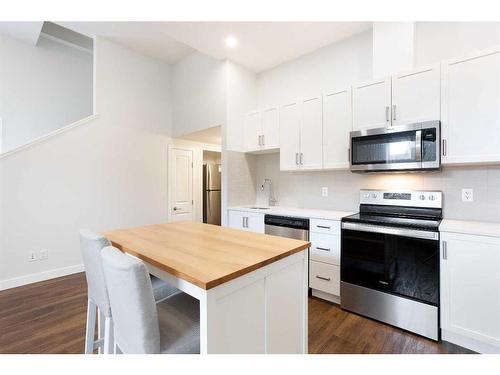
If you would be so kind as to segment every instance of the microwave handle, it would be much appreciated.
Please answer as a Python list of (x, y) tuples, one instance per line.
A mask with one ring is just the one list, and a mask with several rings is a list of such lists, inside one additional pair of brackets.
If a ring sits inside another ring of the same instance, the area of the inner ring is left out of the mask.
[(415, 158), (416, 162), (421, 162), (422, 160), (422, 130), (418, 130), (417, 132), (416, 130), (415, 147)]

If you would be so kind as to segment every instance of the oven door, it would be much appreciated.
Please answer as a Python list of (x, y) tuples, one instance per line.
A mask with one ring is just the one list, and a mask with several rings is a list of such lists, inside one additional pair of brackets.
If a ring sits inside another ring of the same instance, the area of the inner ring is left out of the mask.
[(341, 266), (341, 281), (392, 294), (410, 298), (425, 303), (437, 306), (439, 294), (439, 234), (435, 232), (379, 226), (359, 223), (343, 222), (342, 227)]

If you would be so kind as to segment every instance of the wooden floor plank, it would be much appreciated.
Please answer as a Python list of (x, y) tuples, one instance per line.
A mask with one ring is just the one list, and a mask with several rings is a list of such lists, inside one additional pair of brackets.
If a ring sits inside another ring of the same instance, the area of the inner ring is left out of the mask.
[[(57, 353), (66, 354), (83, 353), (84, 345), (87, 297), (87, 288), (84, 273), (71, 275), (0, 292), (0, 353)], [(444, 342), (437, 343), (405, 331), (342, 310), (339, 306), (311, 296), (309, 300), (309, 353), (327, 354), (398, 353), (430, 354), (435, 353), (472, 353), (466, 349)]]

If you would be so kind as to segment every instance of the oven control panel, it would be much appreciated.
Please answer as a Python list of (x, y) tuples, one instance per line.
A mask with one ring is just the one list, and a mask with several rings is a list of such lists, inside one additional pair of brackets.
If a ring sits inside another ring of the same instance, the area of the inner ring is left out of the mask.
[(375, 190), (360, 190), (360, 204), (367, 204), (401, 206), (436, 208), (442, 208), (442, 192), (438, 191), (397, 191)]

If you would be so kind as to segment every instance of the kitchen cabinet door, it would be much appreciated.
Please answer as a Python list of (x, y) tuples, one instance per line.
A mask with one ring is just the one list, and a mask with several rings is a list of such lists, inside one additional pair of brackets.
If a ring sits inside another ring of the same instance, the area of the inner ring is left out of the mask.
[(264, 233), (264, 215), (259, 213), (255, 213), (233, 210), (229, 210), (228, 215), (228, 226), (232, 228), (247, 231), (259, 233)]
[(280, 170), (295, 170), (299, 169), (300, 139), (300, 100), (296, 100), (281, 106), (279, 115), (280, 117), (279, 131), (280, 145)]
[(246, 150), (249, 151), (256, 151), (261, 149), (262, 123), (262, 115), (261, 111), (252, 111), (245, 116), (245, 132), (244, 130)]
[(257, 233), (264, 233), (265, 231), (264, 214), (256, 213), (247, 213), (244, 215), (248, 218), (247, 221), (247, 231), (249, 231)]
[(272, 107), (262, 110), (262, 132), (263, 136), (262, 141), (264, 149), (272, 149), (279, 148), (279, 111), (277, 107)]
[(349, 134), (352, 129), (352, 112), (351, 89), (347, 88), (342, 90), (334, 91), (323, 95), (323, 165), (325, 169), (345, 169), (349, 168)]
[(392, 106), (391, 110), (392, 120), (392, 126), (402, 125), (426, 121), (440, 120), (440, 100), (441, 96), (440, 87), (440, 65), (434, 65), (395, 75), (392, 78)]
[(239, 229), (241, 230), (245, 229), (245, 224), (244, 213), (240, 211), (236, 211), (230, 210), (228, 213), (228, 226), (235, 229)]
[[(500, 238), (452, 233), (441, 233), (441, 259), (440, 263), (441, 277), (441, 324), (444, 339), (477, 351), (486, 352), (493, 351), (500, 352)], [(460, 341), (455, 341), (458, 336)]]
[(353, 99), (353, 130), (359, 130), (373, 128), (388, 127), (391, 123), (390, 111), (391, 105), (391, 76), (386, 78), (358, 84), (353, 87), (352, 97)]
[(300, 129), (300, 148), (299, 163), (301, 169), (321, 169), (323, 166), (323, 150), (322, 139), (323, 141), (322, 126), (323, 122), (322, 117), (322, 96), (320, 93), (319, 95), (303, 99), (301, 105), (302, 119)]
[(442, 62), (442, 164), (480, 163), (500, 162), (500, 47), (462, 58)]

